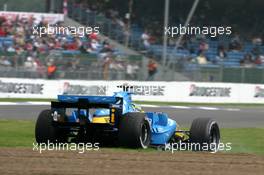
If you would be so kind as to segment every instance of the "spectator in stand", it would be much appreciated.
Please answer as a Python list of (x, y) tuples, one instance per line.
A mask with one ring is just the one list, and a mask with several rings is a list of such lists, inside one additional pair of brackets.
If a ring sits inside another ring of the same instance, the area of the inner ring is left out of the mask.
[(66, 45), (66, 50), (73, 50), (71, 51), (75, 50), (78, 50), (78, 44), (75, 40), (75, 42), (68, 42)]
[(45, 78), (46, 78), (46, 67), (42, 64), (40, 60), (36, 58), (35, 61), (36, 66), (36, 70), (38, 77)]
[(259, 37), (254, 37), (252, 40), (252, 44), (254, 45), (261, 46), (262, 44), (262, 39)]
[(89, 37), (90, 40), (97, 40), (98, 41), (99, 40), (98, 36), (99, 35), (94, 32), (90, 34)]
[(229, 44), (229, 50), (232, 51), (237, 51), (241, 50), (242, 46), (242, 43), (240, 37), (238, 33), (235, 33), (233, 38), (231, 38), (231, 40)]
[(254, 64), (258, 66), (262, 65), (263, 62), (261, 61), (263, 61), (261, 57), (261, 55), (259, 55), (255, 58), (254, 63)]
[(142, 33), (141, 38), (143, 42), (144, 50), (148, 50), (150, 46), (150, 41), (149, 43), (150, 36), (147, 30), (145, 30), (143, 34)]
[(8, 67), (12, 66), (12, 65), (11, 61), (6, 58), (8, 57), (2, 56), (1, 57), (0, 62), (0, 66)]
[(259, 55), (258, 58), (261, 62), (262, 65), (264, 62), (264, 55)]
[(209, 47), (208, 42), (207, 44), (205, 40), (202, 40), (199, 46), (198, 55), (203, 54), (209, 49)]
[(0, 29), (0, 37), (6, 37), (7, 34), (5, 28), (1, 26)]
[(242, 60), (241, 59), (240, 64), (241, 66), (249, 68), (249, 67), (253, 67), (253, 62), (251, 54), (246, 54)]
[(207, 60), (204, 54), (203, 53), (199, 53), (201, 54), (196, 58), (197, 62), (199, 65), (203, 65), (207, 64)]
[(107, 53), (108, 52), (112, 53), (113, 52), (113, 48), (112, 47), (106, 39), (103, 43), (103, 47), (100, 52), (103, 53)]
[(123, 63), (123, 61), (118, 58), (113, 59), (112, 57), (109, 65), (110, 74), (109, 79), (117, 79), (118, 77), (118, 72), (123, 71), (124, 71), (125, 67)]
[(54, 79), (55, 78), (55, 74), (57, 70), (57, 66), (55, 64), (53, 59), (51, 59), (47, 64), (48, 68), (47, 66), (47, 78), (50, 79)]
[(113, 53), (113, 51), (112, 46), (107, 42), (109, 41), (104, 41), (103, 43), (103, 47), (100, 51), (99, 58), (101, 59), (102, 58), (106, 58), (104, 57), (110, 56), (111, 57)]
[(252, 49), (251, 53), (253, 56), (257, 56), (261, 54), (261, 51), (259, 46), (257, 45)]
[(90, 49), (90, 43), (86, 41), (87, 42), (82, 42), (81, 46), (79, 48), (80, 52), (85, 54), (88, 53), (89, 53)]
[(97, 53), (98, 50), (100, 46), (99, 42), (97, 40), (93, 39), (91, 42), (90, 46), (88, 50), (89, 53)]
[(217, 59), (213, 60), (213, 64), (214, 63), (218, 64), (216, 63), (223, 61), (227, 56), (226, 50), (225, 49), (223, 45), (219, 45), (217, 49), (217, 53), (216, 58)]
[(37, 64), (34, 59), (30, 56), (28, 56), (26, 62), (25, 60), (24, 65), (25, 69), (26, 69), (30, 71), (36, 71), (37, 69)]
[(148, 76), (147, 81), (153, 81), (155, 78), (155, 76), (158, 70), (158, 66), (157, 62), (152, 58), (149, 58), (148, 67)]
[(223, 59), (227, 57), (227, 54), (225, 49), (223, 45), (219, 45), (217, 49), (217, 56), (221, 59)]
[(25, 45), (25, 50), (29, 52), (32, 52), (33, 50), (33, 46), (31, 42), (29, 41), (27, 41)]
[(136, 80), (137, 76), (137, 72), (139, 69), (139, 67), (137, 63), (129, 62), (126, 67), (126, 79), (131, 80)]

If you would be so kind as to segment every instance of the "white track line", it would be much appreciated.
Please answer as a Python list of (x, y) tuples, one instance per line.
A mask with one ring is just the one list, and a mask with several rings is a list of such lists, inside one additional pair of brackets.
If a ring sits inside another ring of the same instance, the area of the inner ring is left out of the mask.
[[(198, 110), (215, 111), (240, 111), (240, 109), (236, 108), (224, 108), (210, 107), (202, 106), (198, 107), (194, 106), (164, 106), (143, 104), (139, 106), (150, 108), (166, 108), (181, 109), (185, 110), (194, 109)], [(12, 106), (16, 105), (25, 106), (36, 106), (45, 105), (46, 106), (50, 105), (50, 102), (34, 102), (31, 101), (27, 102), (0, 102), (0, 106)]]
[(161, 107), (157, 105), (153, 105), (143, 104), (139, 106), (144, 107), (156, 108)]
[(227, 108), (222, 110), (231, 111), (240, 111), (240, 109), (234, 108)]
[(191, 107), (185, 106), (169, 106), (169, 108), (182, 109), (193, 109)]
[(50, 105), (52, 103), (48, 102), (27, 102), (31, 105)]
[(4, 105), (2, 106), (7, 105), (17, 105), (17, 103), (13, 102), (0, 102), (0, 105)]
[(220, 108), (210, 107), (197, 107), (197, 109), (206, 110), (211, 110), (209, 111), (213, 110), (211, 111), (222, 110)]
[(11, 106), (18, 105), (24, 106), (31, 105), (37, 105), (35, 106), (40, 105), (50, 105), (50, 102), (0, 102), (0, 106), (13, 105)]

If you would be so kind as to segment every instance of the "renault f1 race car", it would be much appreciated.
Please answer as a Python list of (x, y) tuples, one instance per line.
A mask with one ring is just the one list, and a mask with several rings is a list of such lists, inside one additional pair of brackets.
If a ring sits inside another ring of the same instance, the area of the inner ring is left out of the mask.
[[(63, 95), (59, 95), (57, 101), (51, 101), (51, 109), (45, 110), (41, 112), (37, 120), (35, 130), (35, 135), (37, 143), (57, 142), (97, 142), (101, 145), (107, 144), (132, 148), (147, 148), (151, 146), (160, 146), (168, 144), (181, 142), (188, 143), (204, 144), (204, 143), (217, 145), (220, 140), (220, 133), (218, 125), (215, 121), (209, 118), (198, 118), (194, 120), (189, 131), (180, 130), (178, 125), (175, 120), (169, 118), (168, 114), (161, 112), (145, 112), (138, 106), (133, 103), (131, 99), (131, 93), (127, 92), (117, 92), (112, 96), (85, 96)], [(201, 150), (201, 146), (200, 148), (195, 150)]]

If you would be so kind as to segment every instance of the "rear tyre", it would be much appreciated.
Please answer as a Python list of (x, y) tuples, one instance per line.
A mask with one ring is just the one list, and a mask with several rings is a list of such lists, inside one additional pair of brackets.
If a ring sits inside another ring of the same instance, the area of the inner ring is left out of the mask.
[(220, 132), (219, 127), (216, 121), (212, 119), (208, 118), (196, 118), (192, 123), (190, 131), (190, 141), (192, 144), (192, 149), (196, 151), (217, 151), (220, 140)]
[(46, 143), (50, 142), (51, 143), (62, 142), (66, 142), (67, 140), (67, 138), (65, 134), (62, 130), (58, 128), (53, 125), (53, 119), (51, 115), (51, 110), (43, 110), (39, 115), (36, 123), (35, 130), (35, 134), (36, 142), (39, 143)]
[(149, 122), (146, 118), (145, 114), (143, 113), (127, 113), (121, 118), (118, 138), (120, 146), (128, 147), (133, 148), (140, 148), (147, 149), (150, 144), (151, 135), (151, 131)]

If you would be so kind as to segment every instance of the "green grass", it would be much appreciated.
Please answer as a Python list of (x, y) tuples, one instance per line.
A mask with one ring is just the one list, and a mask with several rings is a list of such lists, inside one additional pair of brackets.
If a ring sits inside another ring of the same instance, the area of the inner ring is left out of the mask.
[(264, 154), (264, 128), (235, 128), (237, 129), (231, 128), (226, 128), (221, 130), (222, 138), (221, 142), (227, 143), (228, 142), (232, 143), (232, 152), (254, 153), (257, 154)]
[[(147, 101), (135, 101), (135, 103), (140, 104), (158, 105), (161, 106), (174, 106), (172, 105), (179, 106), (215, 106), (232, 107), (264, 107), (264, 104), (256, 104), (252, 103), (248, 104), (246, 103), (242, 104), (234, 103), (192, 103), (174, 102), (165, 102)], [(38, 102), (48, 102), (56, 100), (57, 99), (44, 99), (38, 98), (40, 99), (24, 98), (0, 98), (0, 102), (25, 102), (29, 101)]]
[[(221, 131), (221, 142), (225, 143), (230, 142), (232, 147), (231, 152), (237, 153), (237, 152), (241, 153), (245, 153), (264, 154), (264, 128), (222, 128)], [(0, 120), (0, 147), (32, 147), (34, 140), (34, 130), (35, 122), (26, 120)], [(139, 151), (145, 151), (149, 152), (156, 151), (153, 149), (149, 149), (147, 150), (136, 150)], [(113, 150), (125, 150), (130, 151), (130, 149), (117, 148)]]
[(28, 147), (32, 146), (34, 139), (34, 128), (35, 122), (26, 120), (0, 120), (0, 147)]

